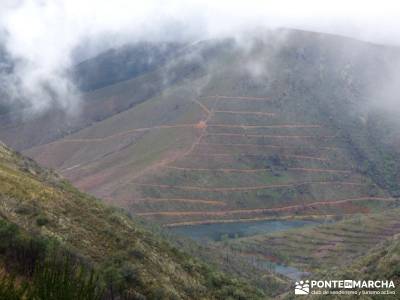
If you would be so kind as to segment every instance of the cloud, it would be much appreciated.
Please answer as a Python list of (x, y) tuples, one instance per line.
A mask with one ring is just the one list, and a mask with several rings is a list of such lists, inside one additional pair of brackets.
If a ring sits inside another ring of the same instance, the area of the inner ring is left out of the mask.
[(122, 0), (1, 0), (0, 5), (0, 42), (4, 43), (14, 62), (14, 72), (2, 81), (7, 84), (9, 95), (13, 99), (22, 99), (33, 106), (35, 111), (42, 111), (53, 105), (57, 105), (69, 111), (75, 111), (79, 101), (79, 93), (69, 79), (68, 72), (74, 62), (74, 50), (80, 47), (80, 58), (86, 58), (108, 47), (141, 40), (195, 40), (233, 35), (255, 27), (291, 27), (346, 35), (381, 43), (400, 43), (400, 8), (396, 1), (385, 0), (377, 1), (327, 1), (309, 0), (295, 1), (250, 0), (244, 1), (222, 0), (215, 1), (185, 0), (152, 0), (144, 1)]

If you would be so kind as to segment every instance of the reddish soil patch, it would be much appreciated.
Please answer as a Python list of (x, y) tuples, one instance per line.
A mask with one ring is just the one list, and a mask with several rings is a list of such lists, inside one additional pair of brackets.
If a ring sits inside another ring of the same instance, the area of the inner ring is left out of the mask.
[(195, 128), (199, 129), (203, 129), (207, 128), (207, 124), (206, 122), (202, 120), (203, 121), (201, 121), (197, 124), (196, 124)]

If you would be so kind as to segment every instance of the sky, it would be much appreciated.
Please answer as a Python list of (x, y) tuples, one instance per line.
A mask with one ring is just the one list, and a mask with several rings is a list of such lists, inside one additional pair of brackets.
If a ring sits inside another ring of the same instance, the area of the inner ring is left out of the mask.
[(69, 79), (67, 73), (73, 63), (72, 55), (76, 48), (84, 44), (86, 52), (81, 55), (85, 57), (95, 54), (107, 48), (141, 40), (197, 40), (228, 36), (247, 30), (260, 27), (289, 27), (344, 35), (378, 43), (400, 45), (400, 2), (393, 0), (368, 1), (346, 0), (327, 1), (315, 0), (245, 0), (241, 1), (227, 0), (210, 0), (206, 1), (194, 0), (140, 0), (0, 0), (0, 40), (16, 63), (15, 72), (6, 79), (10, 99), (23, 97), (32, 103), (37, 111), (42, 111), (55, 103), (64, 108), (74, 110), (79, 100), (79, 93)]

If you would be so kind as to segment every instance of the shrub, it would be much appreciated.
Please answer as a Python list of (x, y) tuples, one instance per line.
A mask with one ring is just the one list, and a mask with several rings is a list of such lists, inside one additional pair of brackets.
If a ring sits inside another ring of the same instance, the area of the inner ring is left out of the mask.
[(48, 224), (49, 222), (49, 221), (45, 216), (41, 216), (36, 219), (36, 224), (39, 226), (44, 226)]
[(93, 271), (90, 272), (80, 265), (72, 262), (68, 257), (63, 257), (61, 261), (54, 256), (53, 259), (38, 264), (32, 278), (21, 283), (16, 283), (15, 277), (7, 275), (0, 276), (0, 299), (15, 300), (19, 300), (23, 299), (30, 300), (77, 300), (100, 300), (103, 296), (103, 291), (99, 288), (98, 277), (94, 275)]
[(85, 300), (101, 300), (103, 292), (99, 287), (99, 279), (94, 273), (94, 271), (89, 271), (83, 266), (75, 262), (68, 256), (60, 258), (55, 256), (51, 259), (46, 261), (38, 266), (33, 277), (33, 282), (31, 288), (28, 293), (28, 299), (55, 300), (72, 300), (76, 299)]
[(16, 285), (15, 277), (6, 275), (2, 275), (1, 277), (0, 275), (0, 299), (15, 300), (21, 300), (26, 294), (28, 286), (25, 284)]

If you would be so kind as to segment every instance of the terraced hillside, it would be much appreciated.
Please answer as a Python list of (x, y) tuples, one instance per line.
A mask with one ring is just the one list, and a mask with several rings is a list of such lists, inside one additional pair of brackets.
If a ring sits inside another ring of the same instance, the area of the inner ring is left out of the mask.
[[(71, 258), (79, 260), (83, 266), (95, 271), (98, 288), (104, 290), (104, 295), (99, 298), (94, 295), (79, 299), (113, 299), (121, 297), (125, 299), (259, 299), (264, 298), (262, 293), (243, 282), (230, 278), (173, 247), (161, 238), (147, 231), (128, 215), (116, 209), (106, 206), (96, 199), (78, 191), (54, 173), (38, 166), (34, 161), (25, 158), (0, 143), (0, 299), (25, 299), (25, 297), (8, 298), (3, 295), (7, 290), (7, 274), (16, 275), (18, 284), (10, 286), (17, 288), (25, 281), (30, 285), (42, 287), (42, 291), (49, 292), (43, 284), (53, 291), (55, 286), (58, 294), (64, 291), (63, 299), (78, 299), (67, 293), (66, 285), (60, 285), (49, 272), (45, 277), (32, 279), (32, 275), (45, 260), (53, 258), (54, 254), (51, 250), (55, 245), (71, 257), (65, 264), (72, 264)], [(53, 294), (48, 299), (59, 298)], [(80, 272), (79, 281), (84, 278)], [(71, 289), (80, 289), (79, 285)]]
[[(362, 110), (357, 107), (369, 104), (371, 81), (378, 85), (381, 81), (379, 74), (371, 70), (389, 71), (389, 59), (397, 57), (398, 53), (392, 49), (373, 45), (339, 37), (294, 31), (279, 40), (274, 35), (237, 42), (221, 42), (204, 47), (209, 50), (192, 58), (203, 68), (188, 71), (186, 78), (168, 87), (160, 93), (129, 109), (51, 143), (30, 148), (26, 153), (46, 165), (57, 169), (81, 189), (126, 208), (136, 214), (169, 226), (298, 217), (310, 217), (377, 212), (393, 206), (398, 188), (399, 165), (398, 152), (388, 138), (396, 133), (395, 126), (389, 126), (383, 121), (378, 124), (379, 110)], [(124, 83), (125, 87), (136, 83), (135, 79)], [(122, 86), (118, 85), (112, 87), (116, 93)], [(182, 65), (178, 58), (172, 65)]]
[(347, 278), (354, 277), (352, 278), (372, 279), (379, 280), (379, 278), (386, 278), (395, 282), (396, 286), (396, 295), (391, 295), (394, 300), (400, 291), (399, 282), (400, 284), (399, 261), (400, 243), (398, 234), (394, 238), (386, 242), (382, 243), (368, 251), (368, 253), (356, 260), (343, 270), (338, 270), (338, 274), (341, 274), (342, 278), (347, 277)]
[[(342, 267), (336, 260), (338, 255), (345, 256), (343, 266), (368, 254), (369, 248), (396, 235), (399, 229), (398, 217), (400, 182), (399, 124), (396, 112), (388, 112), (382, 103), (388, 100), (384, 90), (394, 80), (393, 69), (400, 57), (398, 49), (370, 44), (341, 37), (307, 32), (285, 30), (254, 37), (200, 42), (190, 46), (155, 68), (132, 78), (91, 91), (85, 97), (83, 109), (75, 123), (51, 113), (40, 119), (14, 124), (10, 115), (0, 117), (0, 134), (42, 164), (55, 169), (81, 189), (146, 219), (194, 236), (196, 230), (210, 224), (209, 231), (214, 231), (218, 225), (230, 226), (228, 241), (225, 233), (214, 234), (222, 243), (213, 244), (216, 250), (227, 251), (223, 259), (228, 262), (236, 257), (251, 262), (260, 274), (268, 270), (289, 267), (283, 274), (294, 270), (296, 278), (304, 272), (318, 273), (323, 268)], [(254, 223), (259, 229), (236, 239)], [(279, 230), (269, 230), (278, 223)]]
[(306, 228), (294, 229), (284, 232), (263, 235), (263, 234), (232, 240), (230, 246), (238, 252), (245, 256), (253, 256), (260, 260), (273, 261), (278, 263), (296, 267), (303, 271), (311, 272), (338, 273), (357, 259), (364, 256), (372, 249), (377, 246), (393, 243), (400, 232), (400, 220), (398, 217), (399, 209), (394, 209), (383, 213), (371, 214), (366, 216), (360, 215), (334, 223), (329, 223), (310, 228)]
[[(399, 208), (387, 212), (367, 215), (357, 215), (335, 223), (329, 223), (310, 228), (298, 228), (283, 232), (267, 234), (262, 234), (231, 240), (223, 245), (218, 242), (217, 247), (222, 247), (237, 257), (242, 257), (251, 261), (260, 268), (269, 268), (274, 265), (283, 266), (293, 277), (300, 273), (303, 278), (326, 278), (327, 280), (355, 278), (359, 280), (392, 280), (395, 284), (395, 293), (399, 292), (400, 277), (399, 270), (399, 237), (400, 231)], [(365, 296), (365, 299), (380, 299), (379, 296)], [(286, 293), (284, 298), (293, 299), (292, 293)], [(397, 295), (384, 296), (389, 299), (398, 299)], [(322, 299), (316, 296), (312, 299)]]
[[(290, 103), (275, 102), (269, 98), (216, 96), (198, 99), (205, 110), (206, 116), (198, 125), (200, 133), (188, 150), (172, 162), (159, 167), (156, 174), (134, 180), (129, 191), (140, 188), (142, 198), (131, 207), (135, 211), (139, 211), (139, 215), (166, 222), (169, 226), (249, 219), (258, 219), (299, 214), (342, 214), (367, 211), (388, 207), (394, 200), (378, 187), (367, 177), (360, 174), (346, 153), (340, 134), (318, 123), (307, 123), (312, 118), (305, 113), (298, 114), (290, 109)], [(284, 110), (278, 108), (282, 105)]]
[[(150, 175), (138, 176), (125, 175), (129, 181), (113, 194), (102, 194), (102, 190), (107, 191), (101, 184), (112, 185), (115, 173), (87, 175), (85, 170), (90, 169), (90, 165), (64, 165), (62, 171), (84, 189), (97, 190), (102, 197), (122, 199), (128, 203), (129, 208), (143, 216), (161, 218), (166, 221), (181, 222), (199, 220), (256, 218), (297, 213), (328, 214), (368, 211), (372, 208), (383, 208), (394, 201), (367, 177), (360, 174), (346, 155), (346, 149), (338, 147), (342, 141), (333, 131), (318, 124), (310, 124), (303, 121), (283, 123), (284, 118), (295, 120), (285, 105), (285, 116), (274, 117), (281, 112), (267, 99), (249, 100), (244, 98), (212, 97), (206, 101), (201, 98), (188, 109), (195, 110), (195, 104), (203, 111), (203, 115), (190, 124), (185, 122), (129, 130), (89, 139), (72, 138), (49, 145), (50, 151), (57, 154), (57, 158), (64, 162), (63, 152), (70, 155), (75, 149), (79, 149), (77, 162), (81, 161), (83, 156), (92, 157), (92, 152), (84, 149), (95, 145), (102, 154), (109, 147), (124, 147), (123, 143), (147, 139), (146, 145), (159, 143), (169, 151), (175, 151), (151, 166)], [(135, 157), (132, 151), (120, 151), (118, 155), (125, 153), (135, 158), (140, 168), (152, 151), (143, 151), (134, 143)], [(43, 157), (49, 162), (51, 156), (40, 148), (39, 161)], [(120, 169), (129, 170), (130, 166), (123, 157), (118, 157), (123, 164)], [(97, 163), (116, 166), (106, 159)], [(251, 111), (240, 110), (240, 106), (251, 107)], [(70, 174), (78, 174), (77, 179)], [(151, 174), (156, 170), (157, 175)]]

